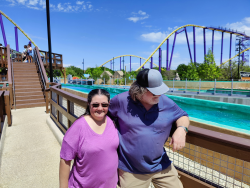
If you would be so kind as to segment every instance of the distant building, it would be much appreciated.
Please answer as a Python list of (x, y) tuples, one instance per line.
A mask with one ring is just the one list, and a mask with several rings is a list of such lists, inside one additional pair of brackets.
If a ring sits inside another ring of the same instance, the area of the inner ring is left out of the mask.
[(104, 71), (101, 75), (101, 78), (105, 73), (111, 78), (113, 78), (113, 75), (108, 71)]
[(69, 74), (67, 77), (68, 82), (69, 81), (72, 80), (72, 75)]
[(124, 74), (123, 75), (123, 71), (115, 71), (114, 76), (115, 79), (119, 78), (117, 79), (123, 78)]

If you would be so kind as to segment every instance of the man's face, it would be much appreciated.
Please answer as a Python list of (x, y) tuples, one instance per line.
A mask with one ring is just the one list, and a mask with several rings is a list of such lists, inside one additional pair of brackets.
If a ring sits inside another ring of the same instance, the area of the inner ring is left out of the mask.
[(145, 103), (151, 105), (157, 104), (159, 101), (159, 99), (160, 95), (153, 95), (148, 89), (147, 92), (143, 94), (140, 100), (140, 102)]

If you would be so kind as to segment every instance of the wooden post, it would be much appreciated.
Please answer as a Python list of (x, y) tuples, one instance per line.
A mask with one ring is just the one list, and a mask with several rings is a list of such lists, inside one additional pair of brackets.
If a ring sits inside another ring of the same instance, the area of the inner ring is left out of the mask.
[[(59, 123), (59, 110), (57, 110), (57, 120)], [(55, 94), (57, 95), (57, 103), (59, 106), (59, 94)]]
[(8, 91), (6, 91), (4, 95), (5, 106), (5, 110), (8, 120), (8, 124), (9, 126), (12, 124), (11, 117), (11, 113), (10, 102), (9, 98), (10, 100), (10, 96)]
[(48, 107), (49, 107), (49, 95), (48, 97), (49, 91), (45, 91), (45, 95), (46, 105), (46, 113), (49, 113), (50, 111)]
[[(67, 113), (71, 114), (70, 113), (70, 102), (71, 101), (67, 100)], [(71, 120), (67, 119), (68, 123), (68, 127), (67, 128), (71, 127), (70, 126), (70, 121)]]

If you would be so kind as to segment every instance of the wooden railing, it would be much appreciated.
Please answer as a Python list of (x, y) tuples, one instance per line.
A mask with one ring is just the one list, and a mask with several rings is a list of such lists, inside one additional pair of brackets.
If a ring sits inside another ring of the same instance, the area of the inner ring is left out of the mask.
[[(229, 133), (231, 130), (224, 130), (221, 128), (217, 129), (206, 127), (201, 128), (196, 122), (195, 126), (190, 125), (186, 140), (186, 144), (185, 148), (177, 152), (173, 152), (168, 140), (165, 145), (166, 150), (170, 159), (178, 170), (180, 176), (185, 188), (222, 187), (232, 187), (236, 186), (241, 187), (246, 187), (250, 186), (250, 136), (243, 133)], [(67, 130), (78, 117), (84, 113), (87, 105), (87, 94), (78, 93), (77, 95), (62, 90), (60, 84), (56, 84), (52, 83), (50, 89), (50, 116), (58, 126), (65, 133)], [(176, 127), (174, 125), (171, 132), (175, 131)]]
[(8, 62), (7, 61), (7, 48), (5, 47), (0, 47), (0, 67), (7, 67)]
[[(62, 54), (52, 53), (51, 52), (52, 58), (52, 65), (53, 69), (58, 69), (62, 70), (63, 68), (63, 59)], [(49, 53), (46, 51), (41, 51), (40, 49), (40, 53), (44, 53), (46, 55), (42, 57), (42, 58), (44, 65), (44, 66), (46, 69), (49, 68)]]
[(35, 47), (34, 50), (34, 61), (36, 65), (38, 74), (39, 74), (39, 79), (45, 96), (46, 90), (48, 87), (49, 89), (49, 82), (46, 74), (45, 67), (44, 68), (43, 64), (39, 51), (38, 47)]
[(7, 63), (8, 67), (7, 73), (8, 81), (8, 90), (10, 94), (10, 101), (11, 107), (12, 109), (12, 105), (14, 104), (13, 89), (12, 76), (12, 59), (10, 57), (10, 47), (11, 46), (7, 45), (7, 59), (8, 65)]
[[(3, 122), (4, 120), (4, 115), (8, 116), (7, 117), (7, 121), (9, 126), (12, 124), (11, 113), (10, 96), (10, 95), (9, 91), (5, 91), (4, 90), (0, 91), (0, 122)], [(2, 132), (1, 128), (2, 128), (0, 125), (0, 133)]]

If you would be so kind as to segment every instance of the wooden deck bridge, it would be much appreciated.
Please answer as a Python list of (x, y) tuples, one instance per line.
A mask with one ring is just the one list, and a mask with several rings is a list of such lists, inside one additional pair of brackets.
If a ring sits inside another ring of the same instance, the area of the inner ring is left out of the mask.
[[(1, 124), (0, 129), (0, 179), (0, 187), (58, 187), (59, 158), (60, 146), (63, 137), (63, 133), (69, 128), (76, 118), (83, 114), (87, 104), (86, 94), (69, 92), (62, 89), (60, 84), (53, 83), (49, 83), (46, 73), (47, 60), (44, 62), (37, 48), (34, 49), (34, 61), (30, 64), (19, 62), (10, 58), (10, 50), (9, 46), (5, 49), (1, 49), (0, 60), (0, 67), (7, 68), (6, 80), (0, 84), (0, 120)], [(192, 121), (190, 127), (185, 148), (177, 152), (173, 152), (168, 140), (165, 145), (168, 155), (178, 170), (182, 182), (185, 188), (233, 187), (241, 187), (250, 188), (250, 135), (212, 126), (202, 124)], [(59, 61), (55, 54), (53, 63), (54, 67), (64, 67), (57, 61)]]

